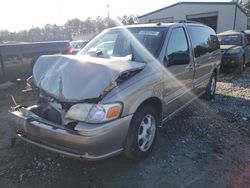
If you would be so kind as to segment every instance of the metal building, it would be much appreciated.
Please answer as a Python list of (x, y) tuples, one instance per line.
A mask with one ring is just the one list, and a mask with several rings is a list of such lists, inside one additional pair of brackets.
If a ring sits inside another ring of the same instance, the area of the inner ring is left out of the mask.
[(188, 20), (200, 22), (205, 24), (211, 27), (218, 33), (228, 30), (243, 30), (247, 29), (247, 24), (248, 20), (246, 12), (235, 2), (181, 2), (174, 4), (152, 12), (146, 14), (139, 17), (139, 23), (149, 23), (164, 22), (168, 22), (176, 20)]

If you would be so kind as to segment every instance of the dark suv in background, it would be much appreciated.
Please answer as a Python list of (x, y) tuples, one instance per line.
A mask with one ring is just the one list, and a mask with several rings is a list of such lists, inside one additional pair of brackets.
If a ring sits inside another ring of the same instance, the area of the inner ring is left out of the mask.
[(218, 38), (219, 40), (222, 53), (222, 69), (231, 68), (236, 69), (237, 73), (241, 73), (246, 63), (250, 61), (250, 48), (248, 39), (246, 33), (238, 31), (230, 30), (229, 31), (223, 32), (218, 34)]

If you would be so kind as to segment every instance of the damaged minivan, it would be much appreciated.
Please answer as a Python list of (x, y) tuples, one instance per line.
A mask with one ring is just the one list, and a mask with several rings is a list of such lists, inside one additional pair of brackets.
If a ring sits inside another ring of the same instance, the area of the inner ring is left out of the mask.
[(31, 106), (18, 105), (9, 111), (9, 124), (13, 132), (12, 141), (18, 138), (46, 149), (68, 156), (90, 160), (98, 160), (122, 153), (127, 157), (134, 160), (144, 159), (152, 150), (156, 140), (158, 130), (164, 127), (165, 122), (180, 110), (199, 96), (203, 94), (206, 99), (212, 99), (215, 94), (217, 78), (220, 66), (221, 54), (217, 37), (214, 31), (207, 26), (195, 23), (179, 22), (181, 23), (155, 24), (137, 25), (107, 29), (90, 41), (76, 56), (59, 55), (41, 56), (34, 65), (32, 77), (28, 80), (40, 91), (38, 102)]

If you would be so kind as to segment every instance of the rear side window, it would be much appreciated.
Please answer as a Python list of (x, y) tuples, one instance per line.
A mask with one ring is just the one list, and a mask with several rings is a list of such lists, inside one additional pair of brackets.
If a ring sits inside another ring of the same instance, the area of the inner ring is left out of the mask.
[(219, 35), (218, 38), (221, 45), (242, 45), (243, 41), (242, 39), (242, 35), (238, 34), (234, 34), (232, 35)]
[(215, 33), (211, 28), (202, 26), (188, 26), (188, 30), (190, 35), (191, 40), (194, 51), (195, 57), (199, 57), (212, 52), (220, 48), (220, 46), (218, 40), (218, 39)]

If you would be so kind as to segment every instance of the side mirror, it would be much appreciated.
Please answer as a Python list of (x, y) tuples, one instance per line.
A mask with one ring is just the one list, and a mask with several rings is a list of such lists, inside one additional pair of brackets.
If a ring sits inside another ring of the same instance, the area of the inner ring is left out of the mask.
[(189, 53), (183, 52), (175, 52), (177, 53), (173, 53), (168, 56), (168, 61), (167, 66), (180, 65), (189, 64), (190, 62), (190, 57)]

